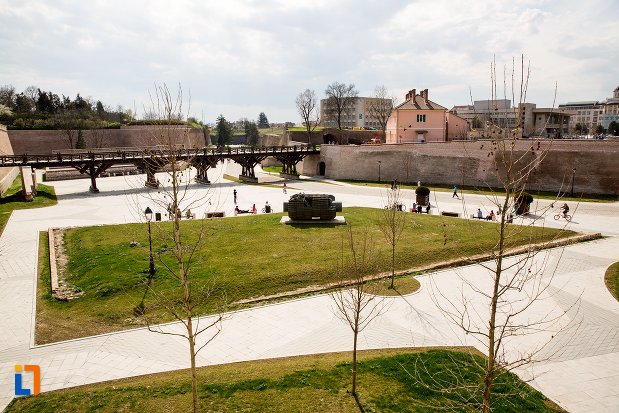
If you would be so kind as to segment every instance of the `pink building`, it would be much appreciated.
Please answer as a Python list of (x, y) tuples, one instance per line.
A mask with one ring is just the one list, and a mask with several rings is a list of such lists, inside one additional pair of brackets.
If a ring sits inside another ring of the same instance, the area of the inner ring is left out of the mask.
[(428, 99), (428, 89), (423, 90), (417, 96), (415, 88), (407, 93), (405, 101), (394, 109), (387, 123), (386, 134), (386, 143), (438, 142), (459, 139), (466, 139), (469, 127), (466, 120), (451, 113), (444, 107)]

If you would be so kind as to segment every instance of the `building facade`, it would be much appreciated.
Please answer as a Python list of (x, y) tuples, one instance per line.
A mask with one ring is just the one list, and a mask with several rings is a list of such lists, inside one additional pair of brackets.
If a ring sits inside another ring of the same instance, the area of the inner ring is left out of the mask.
[(394, 109), (387, 123), (386, 134), (386, 143), (440, 142), (458, 139), (466, 139), (469, 129), (468, 122), (456, 114), (448, 112), (446, 108), (430, 100), (428, 89), (422, 90), (419, 95), (414, 88), (406, 94), (405, 101)]
[[(357, 127), (381, 129), (380, 123), (376, 117), (372, 115), (371, 106), (377, 104), (391, 104), (391, 99), (384, 99), (368, 97), (354, 97), (351, 101), (344, 109), (341, 116), (341, 126), (349, 128)], [(334, 111), (331, 107), (328, 99), (321, 99), (320, 104), (321, 122), (324, 127), (338, 127), (337, 120)]]
[(551, 108), (537, 108), (535, 103), (523, 103), (513, 108), (509, 99), (499, 99), (497, 100), (484, 100), (474, 101), (474, 105), (465, 105), (455, 106), (449, 111), (469, 121), (471, 128), (471, 138), (492, 138), (502, 136), (509, 136), (508, 132), (516, 130), (520, 137), (561, 137), (569, 134), (569, 124), (570, 114), (563, 109)]

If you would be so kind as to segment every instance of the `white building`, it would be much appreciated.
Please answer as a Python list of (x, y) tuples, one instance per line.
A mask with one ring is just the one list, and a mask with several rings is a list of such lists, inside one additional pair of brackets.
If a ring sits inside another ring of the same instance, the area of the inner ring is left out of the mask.
[[(352, 100), (352, 104), (347, 106), (342, 113), (341, 118), (341, 127), (360, 127), (381, 129), (381, 125), (377, 119), (371, 115), (370, 106), (378, 101), (382, 101), (382, 104), (389, 104), (392, 99), (384, 99), (368, 97), (357, 97)], [(336, 127), (338, 126), (336, 117), (330, 107), (327, 99), (321, 99), (320, 104), (321, 122), (324, 127)]]

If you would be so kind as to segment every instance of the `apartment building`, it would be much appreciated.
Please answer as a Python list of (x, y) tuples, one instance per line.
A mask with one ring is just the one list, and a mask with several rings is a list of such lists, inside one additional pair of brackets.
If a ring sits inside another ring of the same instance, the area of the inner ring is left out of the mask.
[[(341, 127), (359, 127), (381, 129), (380, 123), (376, 117), (372, 116), (371, 105), (379, 103), (381, 105), (390, 103), (391, 99), (384, 99), (369, 97), (355, 97), (351, 102), (344, 110), (341, 117)], [(338, 126), (334, 111), (331, 107), (328, 99), (321, 99), (320, 104), (321, 122), (324, 127), (336, 127)]]

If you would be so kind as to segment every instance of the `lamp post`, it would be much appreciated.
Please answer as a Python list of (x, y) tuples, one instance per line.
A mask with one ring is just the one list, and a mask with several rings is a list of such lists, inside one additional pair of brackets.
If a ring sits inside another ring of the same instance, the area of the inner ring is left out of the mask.
[(144, 214), (148, 225), (149, 245), (149, 285), (152, 280), (154, 276), (155, 270), (153, 255), (152, 248), (151, 223), (153, 213), (149, 206), (144, 212)]
[(381, 162), (380, 160), (376, 162), (378, 162), (378, 183), (382, 182), (381, 181)]
[(573, 168), (572, 182), (571, 187), (571, 197), (575, 196), (574, 195), (574, 182), (575, 178), (576, 168)]

